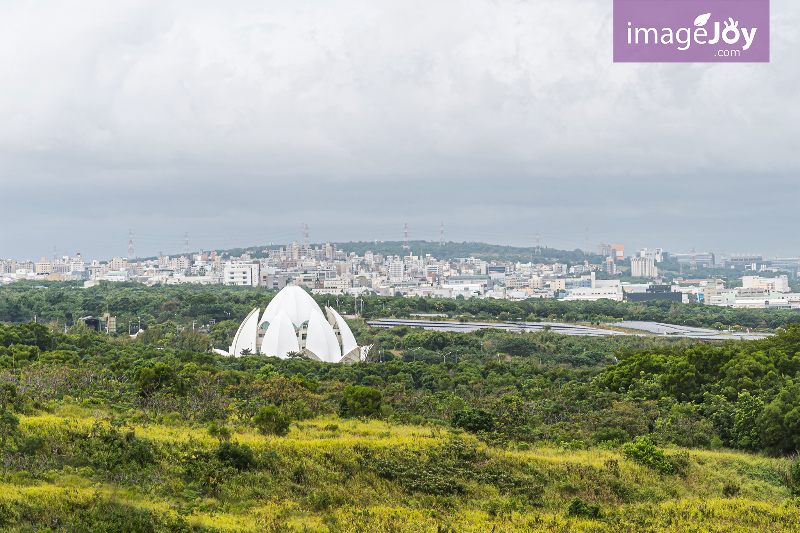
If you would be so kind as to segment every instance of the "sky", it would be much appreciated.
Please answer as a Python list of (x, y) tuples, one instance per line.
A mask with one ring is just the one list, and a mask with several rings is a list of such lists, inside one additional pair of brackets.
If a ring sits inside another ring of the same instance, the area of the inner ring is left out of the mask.
[(308, 224), (311, 241), (400, 240), (407, 222), (411, 239), (439, 240), (441, 223), (447, 240), (531, 246), (538, 230), (543, 245), (570, 250), (605, 243), (623, 243), (629, 251), (640, 247), (797, 257), (800, 253), (797, 218), (800, 183), (800, 2), (788, 0), (771, 1), (771, 62), (767, 64), (616, 64), (612, 62), (612, 0), (277, 1), (7, 0), (0, 7), (0, 257), (21, 260), (80, 252), (89, 260), (126, 256), (130, 230), (138, 257), (182, 253), (187, 232), (192, 250), (286, 243), (301, 238), (301, 224)]

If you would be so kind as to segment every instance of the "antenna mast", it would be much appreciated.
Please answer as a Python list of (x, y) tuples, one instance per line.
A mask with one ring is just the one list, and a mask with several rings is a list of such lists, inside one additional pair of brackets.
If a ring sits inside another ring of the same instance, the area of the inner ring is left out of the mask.
[(586, 230), (585, 249), (585, 253), (588, 254), (589, 252), (589, 229), (587, 226)]
[(129, 230), (129, 234), (128, 253), (128, 262), (132, 262), (135, 257), (134, 248), (132, 238), (132, 230)]

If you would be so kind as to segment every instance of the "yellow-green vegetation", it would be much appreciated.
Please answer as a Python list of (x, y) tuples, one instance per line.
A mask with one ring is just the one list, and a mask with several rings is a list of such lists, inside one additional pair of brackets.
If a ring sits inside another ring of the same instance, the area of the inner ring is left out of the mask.
[(19, 432), (33, 450), (4, 463), (0, 497), (0, 526), (5, 531), (238, 531), (420, 532), (613, 531), (625, 532), (652, 531), (796, 531), (800, 520), (800, 500), (791, 498), (787, 485), (791, 461), (733, 451), (666, 448), (665, 457), (681, 466), (676, 473), (666, 474), (631, 459), (621, 448), (511, 443), (505, 447), (488, 447), (470, 434), (436, 425), (398, 425), (378, 420), (341, 419), (330, 415), (294, 423), (286, 436), (265, 435), (236, 425), (215, 438), (204, 425), (169, 421), (142, 423), (133, 417), (63, 402), (47, 413), (20, 417)]

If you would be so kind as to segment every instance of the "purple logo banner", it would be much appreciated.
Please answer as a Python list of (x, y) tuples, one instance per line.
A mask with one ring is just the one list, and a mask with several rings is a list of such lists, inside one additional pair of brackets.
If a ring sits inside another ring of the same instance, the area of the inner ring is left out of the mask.
[(614, 62), (770, 62), (770, 19), (769, 0), (614, 0), (613, 31)]

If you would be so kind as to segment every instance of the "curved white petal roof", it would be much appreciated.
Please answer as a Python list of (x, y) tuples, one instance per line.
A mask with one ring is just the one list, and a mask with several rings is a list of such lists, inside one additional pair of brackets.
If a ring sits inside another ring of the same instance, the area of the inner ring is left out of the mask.
[(326, 309), (330, 324), (338, 327), (340, 334), (342, 346), (342, 352), (345, 356), (351, 351), (358, 347), (357, 343), (349, 327), (339, 313), (329, 306)]
[(260, 353), (267, 356), (276, 356), (280, 358), (286, 358), (289, 352), (299, 352), (300, 350), (295, 328), (288, 315), (284, 310), (280, 310), (270, 323), (262, 342)]
[(312, 313), (309, 321), (305, 348), (316, 356), (321, 360), (327, 362), (338, 362), (341, 358), (341, 350), (332, 327), (327, 322), (321, 313)]
[[(260, 354), (285, 358), (289, 352), (299, 352), (301, 343), (307, 352), (322, 361), (329, 362), (339, 362), (344, 360), (347, 355), (358, 348), (355, 338), (343, 318), (333, 308), (326, 308), (327, 318), (312, 297), (299, 286), (287, 286), (275, 296), (259, 320), (259, 309), (254, 309), (240, 326), (230, 350), (231, 355), (241, 355), (241, 350), (248, 349), (255, 354), (259, 339), (258, 334), (264, 331), (264, 336), (260, 343)], [(305, 343), (300, 340), (305, 333)], [(341, 334), (337, 337), (335, 329)]]
[(271, 324), (274, 320), (276, 315), (282, 310), (286, 312), (290, 320), (295, 326), (300, 327), (304, 321), (308, 321), (313, 313), (322, 314), (320, 308), (311, 296), (299, 286), (285, 286), (272, 300), (267, 307), (260, 322), (268, 322)]
[(259, 309), (257, 308), (249, 313), (238, 329), (229, 351), (231, 355), (239, 356), (243, 350), (248, 349), (254, 354), (256, 353), (256, 345)]

